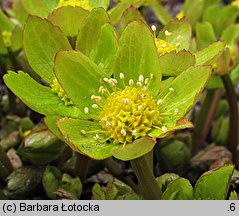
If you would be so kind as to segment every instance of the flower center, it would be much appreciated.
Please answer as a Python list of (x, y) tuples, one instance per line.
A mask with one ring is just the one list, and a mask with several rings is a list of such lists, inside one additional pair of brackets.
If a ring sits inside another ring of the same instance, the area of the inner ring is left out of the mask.
[(100, 120), (99, 122), (101, 126), (116, 143), (122, 143), (131, 142), (139, 137), (146, 136), (147, 132), (151, 129), (153, 125), (158, 125), (158, 126), (162, 125), (159, 108), (156, 101), (152, 97), (149, 91), (142, 87), (126, 86), (124, 90), (120, 90), (113, 93), (108, 97), (101, 113), (100, 114)]
[(239, 8), (239, 0), (234, 0), (231, 4), (234, 6)]
[(2, 34), (3, 41), (5, 46), (7, 47), (11, 47), (11, 41), (12, 33), (8, 31), (3, 31)]
[(62, 101), (64, 102), (66, 106), (73, 105), (73, 103), (67, 95), (55, 77), (52, 84), (51, 83), (52, 90), (55, 94), (56, 93), (61, 100)]
[(176, 47), (171, 44), (168, 42), (158, 38), (156, 39), (155, 40), (156, 46), (159, 54), (160, 56), (170, 52), (177, 49), (176, 48)]
[(89, 5), (87, 1), (79, 0), (60, 0), (60, 1), (57, 7), (58, 8), (65, 6), (81, 7), (82, 8), (89, 11), (92, 9)]

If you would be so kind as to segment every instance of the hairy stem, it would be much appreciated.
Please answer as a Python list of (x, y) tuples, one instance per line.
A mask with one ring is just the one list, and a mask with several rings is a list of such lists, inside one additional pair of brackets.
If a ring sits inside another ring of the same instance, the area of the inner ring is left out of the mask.
[(136, 193), (138, 193), (140, 192), (138, 187), (133, 181), (125, 172), (125, 171), (121, 169), (119, 165), (111, 158), (108, 158), (102, 161), (104, 165), (109, 171), (113, 176), (130, 186)]
[(6, 154), (6, 153), (2, 147), (1, 146), (0, 144), (0, 160), (2, 163), (6, 168), (9, 172), (10, 173), (14, 170), (12, 165), (7, 155)]
[(85, 181), (88, 171), (91, 161), (92, 160), (88, 157), (84, 155), (77, 153), (76, 155), (75, 172), (76, 176), (78, 176), (81, 180), (83, 182)]
[[(150, 167), (148, 155), (145, 155), (130, 161), (131, 163), (131, 165), (136, 175), (138, 180), (141, 193), (145, 199), (150, 200), (160, 200), (162, 196), (162, 192), (156, 182), (152, 169), (150, 169)], [(151, 152), (148, 154), (152, 154)]]
[(225, 75), (221, 76), (226, 92), (227, 99), (229, 104), (229, 129), (227, 141), (227, 148), (231, 151), (233, 163), (236, 163), (237, 161), (237, 152), (238, 132), (238, 113), (237, 98), (234, 86), (228, 74)]
[(215, 113), (219, 103), (222, 94), (222, 90), (220, 89), (216, 89), (218, 90), (208, 90), (206, 94), (206, 96), (203, 102), (200, 110), (195, 122), (195, 126), (194, 131), (193, 138), (192, 153), (195, 154), (199, 151), (201, 146), (204, 144), (207, 137), (214, 118)]

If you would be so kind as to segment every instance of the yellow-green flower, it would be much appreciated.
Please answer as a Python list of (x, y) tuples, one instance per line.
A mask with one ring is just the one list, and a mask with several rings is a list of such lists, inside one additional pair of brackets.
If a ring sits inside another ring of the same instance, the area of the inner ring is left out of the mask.
[(92, 9), (89, 4), (87, 0), (60, 0), (58, 5), (57, 8), (59, 8), (65, 6), (81, 7), (82, 8), (89, 11), (92, 10)]
[(183, 10), (179, 12), (176, 16), (176, 17), (178, 20), (182, 19), (185, 15), (184, 11)]
[[(192, 127), (192, 123), (184, 117), (195, 102), (199, 94), (210, 75), (210, 68), (198, 66), (187, 69), (178, 76), (170, 83), (161, 86), (161, 76), (159, 68), (157, 49), (155, 47), (154, 40), (150, 31), (146, 25), (137, 21), (129, 24), (124, 31), (119, 41), (119, 48), (112, 73), (106, 74), (86, 56), (78, 51), (63, 51), (58, 53), (55, 62), (55, 75), (70, 98), (77, 107), (81, 110), (84, 115), (79, 119), (63, 118), (58, 121), (58, 127), (65, 140), (74, 150), (87, 155), (95, 159), (102, 159), (113, 156), (123, 160), (130, 160), (139, 157), (152, 150), (155, 143), (155, 138), (162, 138), (172, 133), (173, 131), (185, 128)], [(74, 69), (68, 74), (69, 68)], [(132, 41), (128, 41), (129, 37)], [(139, 44), (134, 41), (141, 42)]]
[(8, 31), (3, 31), (2, 34), (4, 45), (7, 47), (11, 47), (11, 41), (12, 33)]
[(239, 8), (239, 0), (234, 0), (231, 4), (234, 6)]

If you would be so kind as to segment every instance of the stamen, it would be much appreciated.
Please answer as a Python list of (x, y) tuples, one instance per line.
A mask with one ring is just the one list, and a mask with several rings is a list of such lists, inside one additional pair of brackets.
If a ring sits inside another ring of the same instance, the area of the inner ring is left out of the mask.
[(137, 109), (138, 111), (142, 110), (143, 106), (142, 105), (138, 105)]
[(99, 135), (97, 134), (92, 138), (95, 140), (99, 140)]
[(124, 73), (120, 73), (120, 79), (124, 79)]
[(104, 86), (100, 86), (99, 89), (99, 91), (98, 92), (102, 94), (105, 94), (106, 92), (106, 88), (105, 90)]
[(162, 44), (162, 46), (164, 49), (167, 45), (166, 44)]
[(139, 77), (139, 82), (143, 83), (144, 81), (144, 77), (145, 76), (141, 75)]
[(131, 101), (127, 98), (126, 99), (125, 97), (124, 102), (127, 106), (130, 102)]
[(85, 130), (81, 130), (81, 134), (84, 135), (86, 135), (86, 131)]
[(109, 83), (109, 79), (107, 78), (103, 78), (103, 81)]
[(125, 130), (123, 129), (121, 129), (121, 134), (124, 136), (128, 135), (127, 134)]
[(174, 112), (176, 115), (180, 112), (179, 111), (178, 109), (175, 109)]
[(154, 25), (151, 26), (152, 31), (156, 31), (156, 26)]
[(181, 34), (180, 36), (179, 34), (176, 39), (178, 40), (182, 38)]
[(145, 91), (147, 91), (147, 87), (145, 86), (143, 87), (143, 91), (147, 92)]
[(89, 108), (87, 107), (84, 108), (84, 113), (87, 114), (89, 113)]
[(92, 95), (91, 98), (91, 100), (94, 100), (95, 99), (95, 95)]
[(173, 92), (174, 90), (175, 89), (171, 87), (170, 89), (169, 87), (169, 91)]
[(146, 78), (145, 80), (145, 84), (146, 86), (149, 82), (149, 78)]
[(162, 126), (162, 130), (164, 133), (168, 131), (167, 127), (166, 126)]
[(93, 103), (92, 108), (97, 109), (100, 107), (96, 104), (94, 104)]
[(129, 82), (129, 86), (133, 86), (134, 84), (134, 83), (133, 79), (130, 79)]
[(113, 125), (108, 121), (106, 121), (106, 127), (111, 127)]
[(135, 136), (137, 135), (137, 131), (136, 130), (132, 130), (132, 135)]
[(107, 122), (107, 118), (105, 117), (104, 116), (101, 120), (104, 122)]
[(160, 105), (164, 102), (162, 101), (164, 100), (160, 99), (157, 101), (157, 105)]
[(138, 81), (137, 84), (139, 87), (142, 87), (142, 83)]
[(178, 48), (180, 45), (180, 43), (177, 43), (175, 46)]
[(172, 34), (172, 32), (169, 32), (167, 29), (165, 32), (165, 36), (171, 36)]
[(154, 77), (154, 74), (151, 73), (150, 76), (151, 81)]

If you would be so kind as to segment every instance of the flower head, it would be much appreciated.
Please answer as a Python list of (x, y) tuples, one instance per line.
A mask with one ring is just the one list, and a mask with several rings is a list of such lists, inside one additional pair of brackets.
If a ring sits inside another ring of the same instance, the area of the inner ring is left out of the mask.
[(82, 0), (60, 0), (58, 5), (57, 8), (64, 7), (62, 6), (67, 6), (80, 7), (86, 10), (90, 11), (92, 8), (89, 6), (88, 1)]
[(231, 4), (234, 6), (239, 8), (239, 0), (234, 0), (234, 2), (233, 0)]

